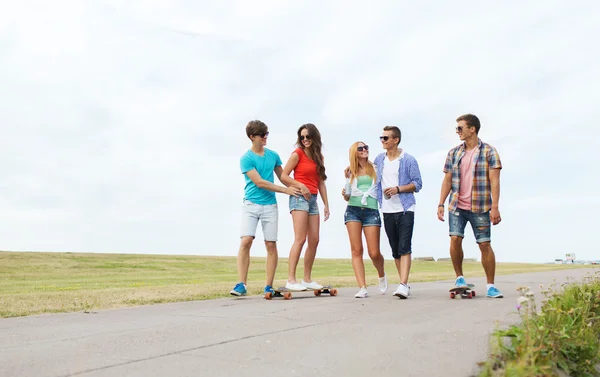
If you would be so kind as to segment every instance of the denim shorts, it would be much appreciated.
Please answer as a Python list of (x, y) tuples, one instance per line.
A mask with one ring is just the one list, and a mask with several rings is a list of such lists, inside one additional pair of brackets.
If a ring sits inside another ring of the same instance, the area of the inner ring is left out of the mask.
[(297, 196), (290, 195), (289, 200), (289, 208), (290, 212), (295, 210), (304, 211), (309, 213), (309, 215), (319, 215), (319, 209), (317, 201), (317, 194), (312, 194), (309, 202), (304, 197), (300, 195), (296, 197)]
[(353, 222), (361, 222), (363, 227), (372, 226), (381, 226), (381, 220), (379, 210), (375, 209), (348, 205), (344, 214), (344, 223)]
[(246, 237), (248, 236), (255, 237), (256, 229), (259, 221), (261, 222), (263, 235), (265, 241), (277, 241), (278, 229), (278, 208), (277, 204), (265, 205), (256, 204), (248, 200), (244, 200), (242, 212), (241, 237)]
[(449, 235), (452, 236), (464, 237), (464, 232), (467, 222), (470, 222), (477, 243), (490, 242), (491, 240), (491, 227), (490, 214), (489, 212), (481, 213), (474, 213), (474, 212), (457, 208), (455, 212), (449, 212)]

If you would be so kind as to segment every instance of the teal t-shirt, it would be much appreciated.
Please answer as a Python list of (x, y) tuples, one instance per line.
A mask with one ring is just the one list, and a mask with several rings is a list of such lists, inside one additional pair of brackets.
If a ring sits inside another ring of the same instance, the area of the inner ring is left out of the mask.
[(247, 175), (246, 172), (256, 169), (259, 175), (265, 180), (274, 183), (274, 169), (278, 166), (282, 166), (282, 161), (277, 153), (265, 147), (263, 156), (259, 156), (250, 149), (240, 158), (240, 166), (245, 179), (245, 199), (257, 204), (264, 205), (277, 204), (276, 197), (274, 192), (257, 187)]
[[(361, 197), (353, 196), (348, 200), (348, 205), (353, 206), (368, 208), (374, 209), (378, 210), (378, 204), (377, 199), (371, 197), (367, 197), (367, 206), (362, 205), (361, 201)], [(365, 192), (370, 188), (372, 184), (372, 178), (368, 175), (362, 175), (357, 178), (357, 186), (360, 191)]]

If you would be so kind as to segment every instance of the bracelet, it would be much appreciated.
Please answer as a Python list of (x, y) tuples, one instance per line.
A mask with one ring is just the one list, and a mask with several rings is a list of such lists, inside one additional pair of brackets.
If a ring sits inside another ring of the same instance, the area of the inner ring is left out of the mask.
[(439, 203), (438, 208), (440, 207), (444, 207), (444, 204), (440, 204)]
[(400, 192), (400, 187), (398, 186), (396, 186), (398, 191), (398, 195)]

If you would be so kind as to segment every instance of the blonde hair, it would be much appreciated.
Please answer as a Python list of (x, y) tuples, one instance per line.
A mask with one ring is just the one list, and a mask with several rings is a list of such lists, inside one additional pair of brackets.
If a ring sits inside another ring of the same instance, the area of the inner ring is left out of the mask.
[[(349, 152), (349, 156), (351, 179), (351, 183), (358, 175), (359, 167), (358, 151), (357, 149), (360, 143), (367, 145), (361, 141), (357, 141), (351, 145)], [(366, 173), (375, 181), (377, 175), (373, 163), (367, 159)]]

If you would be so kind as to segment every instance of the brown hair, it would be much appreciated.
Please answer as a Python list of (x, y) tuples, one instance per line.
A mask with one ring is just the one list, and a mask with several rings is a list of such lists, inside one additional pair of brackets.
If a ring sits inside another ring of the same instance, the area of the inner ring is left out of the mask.
[(478, 117), (472, 114), (465, 114), (460, 116), (456, 119), (456, 122), (465, 121), (468, 127), (475, 127), (477, 135), (480, 129), (480, 121)]
[(382, 129), (385, 131), (391, 131), (394, 137), (399, 139), (398, 144), (400, 143), (401, 139), (401, 132), (399, 128), (395, 126), (386, 126)]
[(321, 135), (319, 131), (315, 125), (311, 123), (308, 123), (303, 125), (298, 129), (297, 134), (298, 137), (296, 143), (296, 147), (304, 148), (300, 140), (301, 133), (303, 129), (307, 129), (309, 135), (312, 141), (312, 143), (309, 149), (311, 158), (315, 162), (317, 167), (317, 171), (322, 181), (326, 181), (327, 177), (325, 170), (321, 148), (322, 148)]
[(268, 130), (268, 129), (267, 125), (263, 122), (259, 120), (253, 120), (249, 122), (248, 123), (246, 127), (246, 132), (247, 135), (250, 140), (253, 135), (266, 134)]

